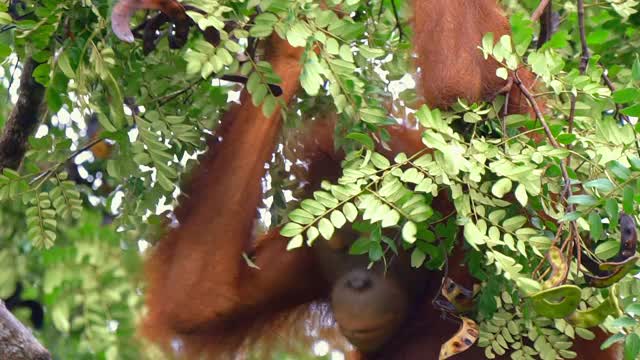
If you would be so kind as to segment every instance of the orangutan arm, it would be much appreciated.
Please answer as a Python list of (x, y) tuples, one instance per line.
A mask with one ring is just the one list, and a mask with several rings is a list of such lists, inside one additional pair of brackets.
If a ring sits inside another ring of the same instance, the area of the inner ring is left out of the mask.
[[(171, 230), (154, 251), (147, 265), (149, 318), (181, 332), (187, 332), (219, 322), (227, 321), (230, 316), (241, 316), (243, 312), (252, 310), (266, 299), (285, 291), (285, 281), (277, 281), (279, 274), (291, 272), (291, 267), (299, 265), (298, 257), (304, 254), (288, 254), (284, 251), (287, 243), (274, 234), (267, 235), (253, 252), (253, 233), (257, 210), (262, 197), (261, 180), (265, 172), (265, 163), (270, 160), (281, 124), (279, 108), (269, 117), (264, 116), (260, 107), (254, 107), (246, 94), (242, 98), (242, 105), (233, 106), (222, 119), (221, 141), (213, 146), (203, 160), (189, 187), (187, 198), (177, 211), (179, 226)], [(283, 40), (273, 37), (268, 58), (276, 72), (281, 76), (283, 93), (281, 99), (288, 103), (298, 88), (301, 50), (293, 49)], [(249, 270), (242, 253), (255, 253), (255, 261), (263, 270)]]

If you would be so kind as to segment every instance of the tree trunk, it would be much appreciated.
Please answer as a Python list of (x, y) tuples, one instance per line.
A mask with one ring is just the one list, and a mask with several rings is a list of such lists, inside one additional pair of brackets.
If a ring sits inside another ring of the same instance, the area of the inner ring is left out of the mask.
[(41, 105), (44, 99), (45, 89), (42, 85), (36, 82), (32, 75), (33, 71), (38, 63), (30, 57), (23, 63), (22, 73), (19, 90), (19, 97), (4, 127), (2, 135), (0, 137), (0, 172), (6, 167), (13, 169), (18, 169), (26, 151), (28, 137), (33, 134), (39, 123)]

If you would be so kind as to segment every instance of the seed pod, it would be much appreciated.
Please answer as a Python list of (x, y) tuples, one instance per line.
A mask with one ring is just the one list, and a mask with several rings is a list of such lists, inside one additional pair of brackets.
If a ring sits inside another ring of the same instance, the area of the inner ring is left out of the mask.
[(573, 313), (578, 307), (581, 297), (581, 293), (580, 288), (574, 285), (565, 285), (541, 291), (531, 296), (533, 309), (540, 315), (552, 319), (559, 318), (563, 318)]
[(549, 263), (551, 268), (551, 272), (549, 278), (544, 282), (543, 287), (546, 289), (555, 287), (560, 285), (564, 283), (567, 277), (569, 269), (569, 265), (566, 259), (559, 248), (555, 246), (551, 246), (547, 254), (547, 259)]
[(565, 319), (573, 325), (580, 328), (590, 328), (602, 324), (609, 315), (616, 317), (622, 314), (619, 303), (616, 287), (613, 287), (609, 293), (608, 298), (598, 306), (585, 310), (577, 310)]
[(465, 317), (461, 317), (462, 323), (457, 333), (441, 346), (439, 357), (439, 360), (444, 360), (465, 351), (473, 345), (477, 339), (479, 335), (478, 325), (471, 319)]

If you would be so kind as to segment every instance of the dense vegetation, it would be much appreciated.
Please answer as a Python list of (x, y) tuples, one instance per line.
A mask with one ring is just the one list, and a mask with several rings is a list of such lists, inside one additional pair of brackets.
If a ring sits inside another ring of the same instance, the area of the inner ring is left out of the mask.
[[(20, 281), (25, 287), (24, 297), (38, 300), (46, 307), (44, 327), (35, 334), (57, 358), (118, 359), (157, 358), (152, 349), (138, 344), (134, 327), (142, 311), (141, 253), (158, 239), (159, 225), (170, 215), (181, 181), (191, 167), (238, 85), (216, 79), (225, 74), (247, 75), (252, 101), (271, 113), (278, 99), (266, 84), (278, 83), (268, 63), (260, 62), (253, 45), (274, 32), (306, 51), (301, 83), (306, 93), (285, 112), (287, 127), (295, 127), (317, 114), (337, 111), (344, 136), (336, 142), (349, 153), (342, 178), (299, 206), (286, 202), (295, 186), (286, 176), (286, 155), (278, 152), (269, 170), (270, 186), (265, 204), (264, 227), (286, 223), (282, 233), (291, 237), (290, 248), (327, 238), (337, 229), (359, 218), (360, 229), (375, 235), (354, 243), (351, 251), (379, 261), (397, 246), (379, 230), (397, 226), (415, 267), (442, 268), (456, 231), (464, 231), (472, 274), (483, 282), (473, 317), (481, 327), (479, 342), (488, 357), (514, 350), (513, 358), (572, 358), (571, 338), (593, 336), (586, 326), (601, 325), (614, 335), (603, 346), (624, 342), (626, 359), (635, 359), (640, 352), (640, 281), (635, 278), (637, 255), (621, 256), (621, 225), (626, 214), (638, 219), (640, 198), (640, 150), (637, 121), (640, 111), (640, 18), (635, 0), (588, 0), (584, 5), (585, 17), (578, 16), (582, 1), (554, 1), (556, 31), (548, 42), (536, 49), (539, 24), (529, 20), (538, 0), (502, 0), (510, 15), (514, 36), (497, 39), (487, 34), (480, 50), (505, 65), (496, 75), (505, 78), (524, 65), (540, 78), (531, 98), (547, 104), (543, 119), (501, 114), (504, 95), (486, 104), (459, 104), (447, 112), (420, 107), (411, 76), (411, 34), (407, 0), (330, 0), (342, 17), (310, 0), (195, 0), (188, 2), (209, 14), (190, 13), (200, 29), (217, 28), (220, 37), (218, 46), (212, 46), (201, 32), (193, 31), (185, 47), (170, 50), (165, 33), (146, 56), (140, 43), (128, 44), (115, 39), (109, 25), (111, 2), (79, 0), (29, 0), (0, 2), (0, 125), (8, 121), (17, 102), (20, 73), (34, 65), (34, 96), (42, 92), (44, 106), (30, 108), (37, 121), (22, 164), (8, 156), (0, 162), (0, 298), (8, 297)], [(412, 157), (398, 156), (393, 163), (375, 152), (371, 134), (381, 126), (397, 121), (418, 122), (427, 129), (423, 141), (436, 152)], [(455, 214), (439, 214), (430, 207), (431, 197), (444, 189), (455, 199)], [(595, 270), (579, 270), (588, 261), (595, 263)], [(552, 308), (544, 301), (565, 298)], [(539, 133), (538, 142), (523, 135)], [(28, 324), (28, 313), (18, 315)], [(133, 24), (144, 20), (142, 11)]]

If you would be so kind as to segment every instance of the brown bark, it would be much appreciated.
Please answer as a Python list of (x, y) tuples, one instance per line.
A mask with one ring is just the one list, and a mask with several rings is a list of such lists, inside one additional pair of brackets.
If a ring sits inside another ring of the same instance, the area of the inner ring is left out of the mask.
[(6, 307), (3, 301), (0, 299), (0, 359), (15, 360), (51, 360), (52, 358), (49, 352), (41, 345), (28, 328), (18, 321)]
[(44, 98), (45, 90), (44, 86), (36, 82), (32, 75), (33, 71), (38, 64), (30, 57), (24, 62), (19, 90), (19, 97), (4, 127), (0, 140), (0, 171), (6, 167), (13, 169), (17, 169), (22, 161), (27, 148), (27, 141), (29, 136), (33, 134), (37, 127), (39, 122), (40, 109)]

